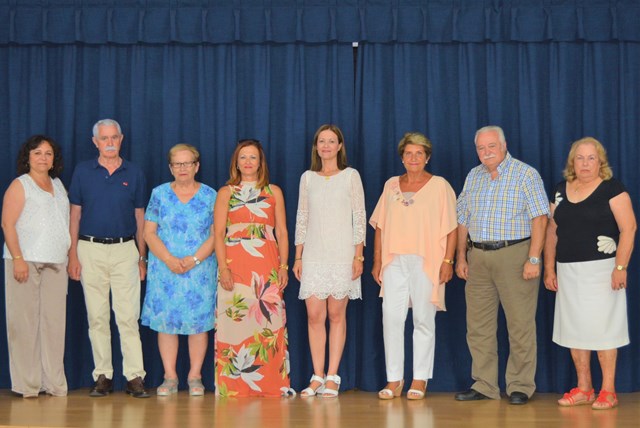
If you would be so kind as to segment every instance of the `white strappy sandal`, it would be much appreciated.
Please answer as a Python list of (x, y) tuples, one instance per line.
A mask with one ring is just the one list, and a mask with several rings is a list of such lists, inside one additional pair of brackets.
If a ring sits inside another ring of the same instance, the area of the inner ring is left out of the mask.
[[(335, 374), (336, 375), (327, 375), (325, 379), (325, 384), (324, 389), (322, 393), (322, 397), (325, 398), (334, 398), (338, 396), (339, 395), (339, 391), (338, 390), (341, 383), (341, 379), (339, 375)], [(338, 389), (331, 389), (326, 387), (326, 383), (330, 381), (333, 382), (338, 386)]]
[(320, 383), (320, 387), (319, 385), (315, 390), (310, 387), (308, 387), (301, 391), (300, 394), (301, 397), (311, 397), (324, 392), (325, 379), (322, 377), (313, 374), (309, 382), (311, 383), (315, 381)]

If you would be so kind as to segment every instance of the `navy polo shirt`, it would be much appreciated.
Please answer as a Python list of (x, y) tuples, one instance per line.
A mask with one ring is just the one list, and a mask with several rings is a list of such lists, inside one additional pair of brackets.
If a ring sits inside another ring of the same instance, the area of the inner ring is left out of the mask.
[(100, 237), (124, 237), (135, 235), (137, 230), (134, 211), (137, 208), (144, 208), (146, 204), (146, 180), (141, 168), (134, 164), (123, 159), (121, 166), (110, 175), (105, 167), (99, 164), (97, 158), (77, 164), (74, 171), (68, 195), (71, 204), (82, 206), (79, 234)]

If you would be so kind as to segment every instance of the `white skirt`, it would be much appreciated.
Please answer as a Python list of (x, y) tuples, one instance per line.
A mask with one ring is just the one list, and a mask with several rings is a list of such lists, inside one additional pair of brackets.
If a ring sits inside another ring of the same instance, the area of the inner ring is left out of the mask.
[(614, 349), (629, 344), (626, 296), (626, 290), (612, 290), (611, 285), (611, 275), (615, 266), (615, 258), (594, 261), (569, 263), (557, 263), (558, 289), (555, 305), (553, 336), (553, 341), (563, 347), (587, 350), (605, 350)]

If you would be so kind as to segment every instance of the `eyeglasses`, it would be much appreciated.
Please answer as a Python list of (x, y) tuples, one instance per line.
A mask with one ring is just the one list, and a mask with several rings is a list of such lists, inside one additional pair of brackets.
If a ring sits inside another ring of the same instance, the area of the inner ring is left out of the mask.
[(173, 162), (169, 164), (172, 168), (176, 169), (187, 168), (187, 169), (192, 167), (198, 162), (196, 161), (191, 161), (187, 162)]

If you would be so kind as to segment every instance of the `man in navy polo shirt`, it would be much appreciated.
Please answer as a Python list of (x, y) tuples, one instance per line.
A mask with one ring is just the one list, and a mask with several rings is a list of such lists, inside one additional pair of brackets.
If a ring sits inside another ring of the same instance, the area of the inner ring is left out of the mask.
[(137, 398), (150, 397), (144, 388), (144, 369), (138, 321), (140, 314), (140, 281), (146, 276), (146, 246), (142, 236), (146, 195), (146, 181), (142, 171), (138, 166), (120, 157), (119, 153), (123, 137), (120, 126), (115, 120), (102, 119), (93, 126), (93, 141), (99, 153), (96, 159), (83, 162), (76, 166), (69, 191), (71, 206), (70, 231), (72, 242), (69, 254), (69, 277), (82, 282), (89, 323), (89, 335), (92, 347), (95, 368), (93, 374), (95, 384), (89, 396), (104, 396), (113, 390), (112, 381), (113, 375), (111, 341), (109, 297), (110, 293), (119, 333), (123, 358), (123, 373), (127, 380), (126, 392)]

